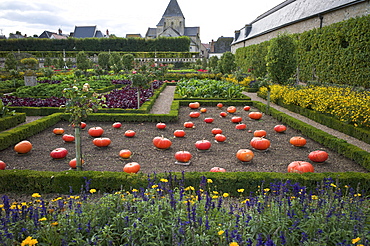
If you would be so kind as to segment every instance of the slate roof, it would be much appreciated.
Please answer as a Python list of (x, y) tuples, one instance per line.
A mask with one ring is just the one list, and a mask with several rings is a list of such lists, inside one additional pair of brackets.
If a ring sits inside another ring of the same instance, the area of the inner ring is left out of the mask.
[(197, 36), (199, 34), (200, 30), (199, 29), (201, 28), (197, 27), (185, 27), (184, 34), (186, 36)]
[(47, 39), (51, 38), (52, 35), (57, 33), (53, 32), (47, 31), (45, 31), (37, 38), (47, 38)]
[(177, 1), (178, 0), (171, 0), (166, 9), (161, 19), (157, 25), (158, 26), (163, 26), (164, 24), (164, 17), (168, 17), (179, 16), (185, 18), (183, 14)]
[(344, 8), (350, 5), (365, 1), (367, 0), (324, 0), (326, 1), (318, 0), (286, 0), (258, 17), (248, 25), (237, 31), (241, 33), (234, 39), (233, 43), (237, 43), (242, 41), (248, 39), (267, 33), (303, 20), (318, 16), (341, 8)]
[(104, 36), (101, 31), (97, 30), (97, 26), (96, 25), (94, 26), (75, 26), (74, 34), (73, 37), (78, 38), (92, 38), (97, 37), (95, 38), (100, 38), (104, 37)]

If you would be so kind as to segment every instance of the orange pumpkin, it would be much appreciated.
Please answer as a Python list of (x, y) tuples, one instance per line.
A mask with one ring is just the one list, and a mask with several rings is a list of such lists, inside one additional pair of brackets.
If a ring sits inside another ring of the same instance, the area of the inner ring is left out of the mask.
[(128, 163), (124, 166), (123, 171), (127, 173), (137, 173), (140, 169), (141, 167), (139, 163), (135, 162), (132, 162)]
[(298, 147), (303, 147), (307, 142), (305, 138), (298, 136), (294, 136), (296, 137), (292, 137), (290, 140), (290, 143), (295, 146)]
[(252, 119), (253, 119), (257, 120), (262, 118), (263, 114), (260, 112), (251, 112), (247, 115)]
[(265, 137), (267, 134), (268, 133), (264, 130), (257, 130), (255, 131), (254, 132), (254, 137)]
[(311, 163), (303, 161), (295, 161), (293, 162), (292, 162), (288, 165), (287, 170), (290, 173), (301, 173), (310, 172), (314, 172), (314, 168)]
[(250, 144), (254, 149), (261, 150), (265, 150), (269, 148), (270, 146), (270, 141), (267, 139), (258, 137), (254, 137), (251, 141)]
[(22, 141), (15, 145), (14, 149), (17, 153), (24, 154), (30, 152), (32, 149), (32, 144), (28, 141), (24, 140), (26, 141)]
[(236, 107), (234, 106), (230, 106), (227, 108), (227, 112), (231, 113), (235, 113), (236, 111)]
[(254, 154), (251, 150), (247, 149), (241, 149), (237, 151), (236, 155), (237, 159), (244, 162), (248, 162), (252, 160), (254, 156)]
[(108, 138), (95, 138), (94, 140), (93, 138), (93, 143), (95, 146), (102, 147), (106, 147), (110, 145), (111, 144), (111, 140)]

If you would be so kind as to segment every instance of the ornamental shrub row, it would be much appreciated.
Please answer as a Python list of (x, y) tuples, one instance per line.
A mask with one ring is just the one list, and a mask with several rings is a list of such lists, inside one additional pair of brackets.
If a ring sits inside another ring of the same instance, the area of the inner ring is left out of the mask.
[[(306, 31), (300, 34), (296, 34), (290, 35), (295, 39), (297, 47), (295, 52), (299, 71), (298, 77), (302, 81), (316, 81), (322, 83), (346, 84), (359, 87), (370, 88), (370, 68), (369, 64), (370, 48), (370, 15), (353, 18), (327, 26)], [(237, 49), (235, 55), (236, 64), (246, 72), (250, 72), (257, 77), (264, 77), (267, 72), (266, 58), (271, 42), (277, 38), (260, 43)]]
[[(85, 190), (85, 186), (88, 181), (89, 186), (103, 193), (111, 193), (116, 191), (138, 189), (148, 187), (149, 180), (154, 181), (164, 178), (172, 181), (168, 184), (174, 188), (180, 185), (187, 186), (198, 187), (203, 179), (212, 179), (213, 185), (219, 191), (225, 192), (235, 197), (240, 196), (237, 190), (244, 187), (244, 194), (254, 193), (264, 188), (262, 184), (266, 184), (266, 188), (271, 183), (289, 180), (292, 184), (297, 183), (308, 188), (306, 192), (315, 191), (323, 180), (330, 178), (336, 183), (338, 188), (351, 187), (364, 196), (370, 194), (370, 173), (364, 173), (349, 172), (343, 173), (307, 173), (303, 174), (291, 173), (245, 172), (214, 173), (208, 172), (163, 173), (149, 175), (141, 173), (133, 174), (129, 174), (122, 172), (104, 172), (88, 171), (78, 172), (74, 171), (60, 172), (56, 172), (25, 170), (4, 170), (0, 172), (0, 192), (3, 193), (11, 192), (25, 194), (31, 194), (35, 192), (43, 194), (53, 193), (66, 194), (79, 194), (81, 190)], [(357, 189), (361, 186), (361, 190)]]
[(154, 39), (136, 38), (85, 38), (81, 39), (77, 38), (59, 39), (43, 39), (35, 38), (13, 39), (6, 39), (0, 40), (0, 51), (13, 51), (17, 50), (26, 51), (42, 51), (46, 52), (51, 51), (56, 51), (63, 52), (63, 50), (68, 51), (106, 51), (137, 52), (163, 52), (167, 51), (180, 52), (188, 52), (190, 45), (190, 38), (185, 36), (181, 37), (166, 37)]

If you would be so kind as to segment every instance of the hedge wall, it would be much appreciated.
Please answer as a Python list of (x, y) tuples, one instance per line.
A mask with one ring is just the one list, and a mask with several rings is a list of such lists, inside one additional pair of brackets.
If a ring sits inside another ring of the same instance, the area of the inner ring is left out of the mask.
[(0, 40), (0, 51), (64, 51), (112, 51), (135, 52), (159, 52), (163, 51), (188, 52), (190, 45), (190, 38), (185, 36), (181, 37), (166, 37), (154, 39), (136, 38), (86, 38), (80, 39), (76, 38), (60, 39), (43, 39), (35, 38), (13, 39), (4, 39)]
[[(296, 51), (299, 71), (299, 79), (302, 81), (317, 81), (321, 83), (331, 83), (365, 87), (370, 89), (370, 65), (369, 61), (370, 53), (370, 15), (354, 18), (317, 29), (313, 29), (302, 33), (293, 35), (297, 40), (297, 47)], [(237, 66), (241, 67), (244, 71), (249, 71), (258, 77), (266, 75), (265, 67), (266, 67), (265, 57), (267, 53), (268, 46), (270, 41), (237, 49), (235, 56)]]

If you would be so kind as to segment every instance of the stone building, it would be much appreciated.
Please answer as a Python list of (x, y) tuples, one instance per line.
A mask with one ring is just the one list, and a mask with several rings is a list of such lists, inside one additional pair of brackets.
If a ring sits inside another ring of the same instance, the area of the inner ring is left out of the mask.
[(310, 0), (286, 0), (258, 17), (256, 19), (239, 30), (236, 30), (234, 39), (231, 45), (231, 50), (234, 54), (238, 48), (260, 43), (276, 37), (281, 33), (301, 33), (305, 31), (329, 25), (346, 20), (351, 18), (370, 14), (370, 1), (368, 0)]
[(167, 7), (165, 11), (156, 28), (148, 28), (147, 32), (145, 36), (147, 38), (170, 37), (176, 37), (187, 36), (191, 39), (190, 48), (189, 52), (200, 52), (201, 48), (200, 31), (200, 27), (186, 27), (185, 22), (185, 18), (181, 10), (177, 1), (175, 0), (171, 0)]

